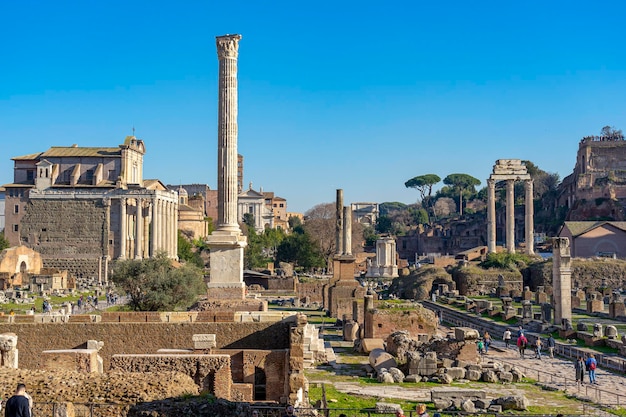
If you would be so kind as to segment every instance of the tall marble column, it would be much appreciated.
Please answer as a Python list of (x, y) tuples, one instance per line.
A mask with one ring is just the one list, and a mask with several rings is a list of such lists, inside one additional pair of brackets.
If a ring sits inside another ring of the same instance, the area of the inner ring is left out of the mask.
[(533, 186), (533, 180), (527, 180), (524, 182), (525, 188), (525, 241), (527, 250), (527, 254), (531, 255), (534, 254), (534, 213)]
[(219, 64), (218, 131), (218, 200), (223, 202), (218, 208), (218, 229), (239, 232), (240, 230), (237, 219), (237, 199), (238, 195), (237, 182), (237, 151), (238, 129), (237, 119), (238, 113), (238, 96), (237, 73), (238, 45), (241, 35), (225, 35), (216, 38)]
[(218, 208), (217, 229), (206, 239), (210, 249), (210, 262), (211, 268), (208, 286), (208, 299), (213, 300), (236, 300), (240, 302), (245, 299), (245, 284), (243, 280), (243, 249), (247, 244), (246, 237), (242, 234), (238, 224), (237, 211), (238, 190), (237, 185), (237, 147), (238, 135), (237, 118), (238, 112), (237, 93), (237, 64), (240, 35), (225, 35), (216, 37), (216, 44), (219, 63), (218, 104)]
[(143, 237), (143, 221), (142, 202), (142, 198), (135, 198), (136, 206), (135, 237), (135, 259), (142, 259)]
[(514, 180), (508, 179), (506, 182), (506, 246), (509, 253), (515, 253), (515, 232), (514, 203), (515, 205), (514, 196)]
[(495, 185), (496, 181), (492, 179), (488, 179), (487, 182), (488, 187), (487, 210), (487, 244), (489, 253), (496, 253), (496, 226), (495, 203)]
[(120, 237), (119, 235), (120, 243), (120, 254), (119, 259), (126, 259), (126, 242), (127, 236), (126, 215), (127, 217), (126, 210), (126, 198), (121, 197), (120, 200)]

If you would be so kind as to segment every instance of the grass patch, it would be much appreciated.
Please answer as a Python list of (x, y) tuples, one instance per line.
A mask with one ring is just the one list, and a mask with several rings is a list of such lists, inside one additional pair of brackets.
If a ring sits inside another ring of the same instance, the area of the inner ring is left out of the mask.
[[(408, 401), (400, 399), (386, 398), (382, 401), (380, 398), (365, 396), (347, 394), (336, 390), (331, 384), (324, 384), (328, 408), (333, 409), (355, 409), (362, 413), (367, 413), (367, 410), (375, 408), (376, 403), (381, 401), (388, 402), (392, 402), (400, 405), (403, 410), (415, 410), (417, 402), (413, 401)], [(312, 406), (318, 401), (322, 399), (322, 383), (311, 384), (309, 391), (309, 396)]]

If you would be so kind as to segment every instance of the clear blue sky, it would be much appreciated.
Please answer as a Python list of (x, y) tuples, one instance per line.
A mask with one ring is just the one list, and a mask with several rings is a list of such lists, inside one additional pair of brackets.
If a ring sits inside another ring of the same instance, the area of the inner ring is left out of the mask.
[(419, 174), (469, 173), (484, 182), (497, 158), (529, 159), (544, 170), (566, 176), (573, 170), (579, 138), (597, 133), (607, 124), (626, 131), (626, 56), (624, 52), (626, 3), (621, 1), (435, 2), (405, 1), (168, 1), (19, 1), (0, 1), (0, 183), (12, 182), (12, 157), (45, 150), (52, 146), (118, 146), (135, 126), (137, 136), (146, 142), (144, 176), (168, 183), (206, 183), (216, 188), (217, 109), (217, 62), (215, 35), (241, 33), (239, 64), (239, 152), (245, 156), (244, 182), (288, 199), (288, 210), (304, 212), (318, 203), (333, 202), (336, 188), (344, 188), (345, 201), (415, 202), (418, 192), (404, 188), (405, 181)]

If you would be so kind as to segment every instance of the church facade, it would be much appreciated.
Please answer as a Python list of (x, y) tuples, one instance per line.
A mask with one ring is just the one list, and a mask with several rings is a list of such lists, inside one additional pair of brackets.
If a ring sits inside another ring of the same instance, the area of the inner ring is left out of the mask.
[(35, 250), (41, 254), (44, 267), (66, 269), (79, 279), (88, 277), (104, 284), (107, 280), (108, 262), (112, 260), (150, 258), (161, 252), (172, 258), (177, 256), (178, 193), (165, 187), (159, 180), (143, 180), (143, 158), (145, 154), (145, 143), (130, 135), (117, 147), (52, 147), (46, 151), (12, 158), (14, 162), (14, 182), (4, 185), (6, 192), (5, 217), (5, 236), (12, 246), (24, 245)]

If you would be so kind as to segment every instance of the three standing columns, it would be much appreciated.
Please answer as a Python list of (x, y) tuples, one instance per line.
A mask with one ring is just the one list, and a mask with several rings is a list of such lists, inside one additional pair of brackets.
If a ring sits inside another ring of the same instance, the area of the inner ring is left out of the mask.
[[(506, 244), (506, 248), (509, 253), (515, 253), (515, 212), (514, 205), (515, 201), (514, 190), (514, 179), (506, 179)], [(534, 220), (533, 199), (533, 182), (530, 180), (524, 180), (525, 186), (525, 234), (526, 252), (529, 254), (534, 254), (534, 229), (533, 224)], [(487, 180), (488, 190), (487, 215), (487, 244), (489, 253), (496, 253), (496, 221), (495, 198), (495, 187), (496, 179), (491, 178)]]

